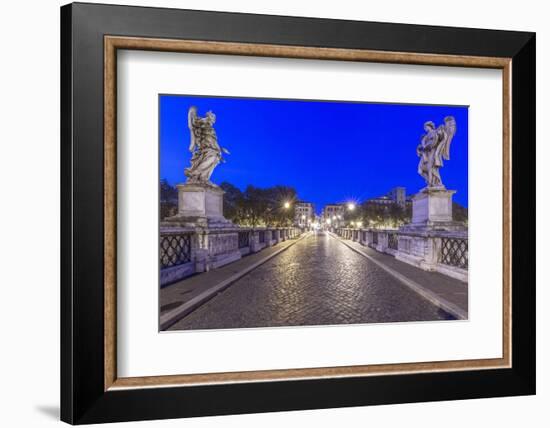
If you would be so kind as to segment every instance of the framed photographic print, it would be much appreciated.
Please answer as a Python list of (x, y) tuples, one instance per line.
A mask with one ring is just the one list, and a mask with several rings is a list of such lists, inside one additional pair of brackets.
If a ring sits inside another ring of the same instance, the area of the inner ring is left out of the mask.
[(533, 33), (86, 4), (61, 7), (62, 294), (61, 309), (62, 420), (73, 424), (535, 394), (535, 37)]

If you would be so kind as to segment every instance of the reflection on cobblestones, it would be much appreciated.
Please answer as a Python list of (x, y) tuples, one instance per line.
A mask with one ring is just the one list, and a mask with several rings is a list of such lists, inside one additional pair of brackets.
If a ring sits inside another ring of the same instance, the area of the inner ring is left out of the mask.
[(357, 254), (333, 238), (324, 233), (307, 237), (239, 280), (223, 292), (174, 325), (170, 330), (189, 329), (212, 329), (281, 326), (291, 326), (436, 320), (449, 319), (449, 315), (417, 295), (392, 276), (365, 258)]

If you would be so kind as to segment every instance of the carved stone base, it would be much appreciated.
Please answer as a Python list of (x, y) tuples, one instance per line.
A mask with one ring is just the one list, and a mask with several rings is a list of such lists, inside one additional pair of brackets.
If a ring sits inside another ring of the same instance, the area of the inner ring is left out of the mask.
[(412, 218), (412, 222), (400, 228), (405, 231), (443, 230), (452, 231), (464, 230), (465, 226), (460, 223), (453, 221), (452, 212), (452, 195), (457, 192), (453, 190), (448, 190), (443, 187), (423, 189), (413, 197)]
[(167, 224), (177, 224), (186, 227), (196, 227), (219, 228), (234, 227), (234, 224), (223, 216), (223, 196), (225, 192), (217, 186), (209, 184), (195, 183), (177, 184), (178, 194), (178, 212), (175, 216), (167, 218), (163, 221)]

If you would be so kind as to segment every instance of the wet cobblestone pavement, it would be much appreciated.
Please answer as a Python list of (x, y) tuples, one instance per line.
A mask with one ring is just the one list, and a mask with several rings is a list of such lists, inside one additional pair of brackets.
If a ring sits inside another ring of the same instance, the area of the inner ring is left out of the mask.
[(320, 233), (306, 237), (287, 250), (257, 268), (237, 281), (224, 291), (172, 326), (169, 330), (206, 329), (315, 325), (417, 321), (453, 319), (450, 315), (425, 300), (372, 262), (348, 248), (336, 239), (326, 234)]

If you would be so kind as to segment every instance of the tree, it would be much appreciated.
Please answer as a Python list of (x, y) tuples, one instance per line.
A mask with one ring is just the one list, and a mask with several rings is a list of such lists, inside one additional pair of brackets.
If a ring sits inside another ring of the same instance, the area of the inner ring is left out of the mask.
[(251, 227), (257, 226), (265, 222), (270, 210), (270, 204), (266, 190), (249, 185), (245, 190), (244, 194), (246, 218), (247, 222)]
[(411, 215), (411, 211), (409, 207), (403, 207), (396, 203), (379, 204), (368, 201), (362, 204), (362, 221), (365, 226), (378, 227), (391, 227), (396, 228), (410, 221)]
[(350, 209), (347, 203), (344, 207), (343, 214), (343, 219), (346, 224), (350, 224), (352, 222), (363, 221), (363, 216), (364, 206), (360, 204), (355, 204), (353, 209)]
[(176, 188), (170, 185), (166, 179), (161, 179), (159, 188), (160, 200), (160, 219), (162, 220), (168, 217), (173, 216), (177, 213), (178, 205), (178, 192)]
[(178, 197), (178, 193), (177, 189), (169, 184), (167, 180), (163, 178), (163, 179), (160, 180), (160, 198), (161, 202), (177, 202)]
[[(395, 203), (387, 204), (379, 204), (367, 201), (361, 205), (361, 216), (364, 226), (387, 228), (388, 227), (397, 228), (407, 223), (410, 223), (412, 219), (412, 206), (409, 204), (403, 207)], [(468, 221), (468, 209), (453, 201), (453, 220), (467, 225)], [(355, 219), (350, 217), (352, 221)]]
[[(219, 186), (225, 191), (224, 200), (224, 216), (237, 224), (254, 227), (259, 226), (288, 226), (292, 224), (294, 219), (294, 204), (296, 200), (296, 193), (295, 189), (285, 186), (277, 186), (266, 188), (260, 188), (249, 184), (243, 191), (229, 183), (225, 182)], [(285, 202), (288, 202), (288, 207), (285, 207)]]
[(267, 197), (270, 202), (269, 221), (268, 225), (283, 226), (289, 226), (293, 224), (295, 215), (295, 204), (297, 200), (297, 193), (295, 189), (291, 187), (278, 185), (277, 186), (265, 189), (267, 194)]
[(461, 205), (456, 202), (453, 202), (453, 220), (468, 225), (468, 208), (465, 207)]
[(240, 223), (244, 217), (243, 206), (244, 200), (244, 196), (240, 189), (233, 185), (227, 182), (222, 182), (219, 187), (226, 192), (223, 197), (223, 213), (224, 217), (231, 220), (236, 223)]

